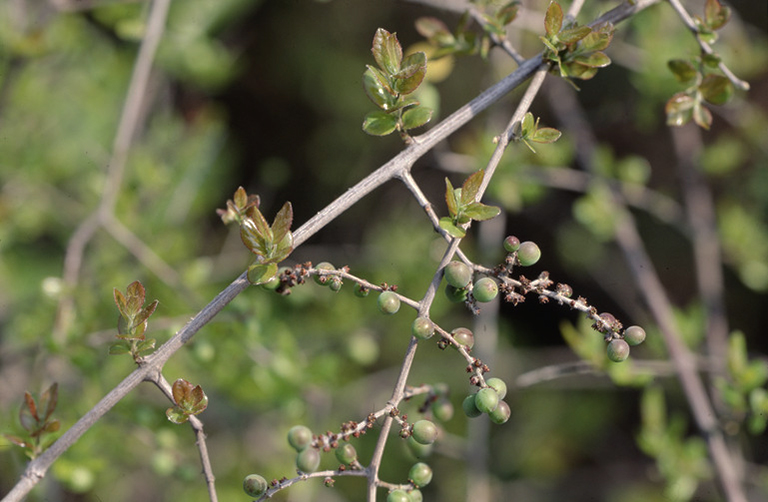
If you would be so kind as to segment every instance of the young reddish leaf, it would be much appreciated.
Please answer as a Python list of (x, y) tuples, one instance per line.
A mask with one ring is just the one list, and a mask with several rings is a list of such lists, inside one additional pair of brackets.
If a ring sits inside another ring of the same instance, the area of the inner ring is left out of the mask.
[(460, 199), (461, 198), (457, 197), (456, 191), (449, 180), (446, 176), (446, 193), (445, 197), (448, 210), (450, 215), (454, 217), (458, 214), (459, 209), (460, 205)]
[(362, 127), (364, 132), (371, 135), (380, 136), (388, 135), (396, 130), (398, 122), (396, 117), (383, 111), (375, 111), (367, 114), (364, 119)]
[(702, 103), (697, 101), (693, 109), (693, 118), (694, 122), (705, 130), (709, 130), (713, 121), (711, 113)]
[(52, 415), (56, 408), (58, 400), (58, 383), (53, 383), (43, 394), (41, 397), (41, 406), (44, 410), (42, 419), (47, 420)]
[(286, 202), (278, 212), (274, 220), (271, 228), (273, 233), (273, 238), (274, 242), (281, 242), (289, 232), (293, 221), (293, 214), (291, 202)]
[(23, 448), (24, 448), (30, 445), (28, 443), (23, 439), (17, 436), (7, 434), (3, 434), (3, 438), (4, 437), (9, 441), (14, 444)]
[(535, 133), (530, 137), (530, 140), (539, 143), (552, 143), (558, 140), (562, 133), (558, 129), (545, 127), (537, 129)]
[(418, 106), (404, 111), (402, 117), (404, 130), (413, 129), (424, 125), (430, 121), (433, 113), (432, 109), (422, 106)]
[(567, 45), (573, 44), (583, 39), (589, 35), (592, 31), (590, 27), (586, 26), (574, 26), (574, 27), (565, 29), (559, 32), (557, 36), (559, 40)]
[(395, 88), (400, 94), (409, 94), (415, 91), (422, 82), (426, 74), (427, 66), (427, 60), (424, 52), (417, 52), (406, 57), (402, 63), (402, 69), (396, 73), (392, 75)]
[(25, 396), (24, 396), (26, 408), (27, 408), (31, 416), (37, 421), (41, 420), (38, 415), (37, 406), (35, 400), (29, 392), (25, 392)]
[(731, 8), (724, 6), (717, 0), (707, 0), (705, 6), (705, 22), (708, 27), (713, 30), (717, 30), (723, 26), (729, 21), (731, 14)]
[(484, 221), (492, 218), (500, 214), (500, 208), (483, 204), (479, 202), (473, 202), (464, 209), (464, 213), (473, 220), (480, 221)]
[(233, 201), (237, 209), (244, 209), (248, 202), (248, 197), (246, 191), (241, 185), (236, 191), (233, 198)]
[(193, 414), (197, 415), (206, 409), (208, 404), (208, 398), (199, 384), (192, 391), (192, 402), (189, 411)]
[(128, 285), (126, 292), (127, 298), (127, 313), (129, 317), (136, 315), (145, 302), (145, 288), (139, 281), (135, 281)]
[(266, 264), (257, 264), (251, 265), (248, 269), (247, 276), (250, 283), (254, 285), (264, 284), (273, 278), (277, 274), (278, 268), (277, 263), (270, 263)]
[(374, 58), (381, 69), (390, 75), (396, 73), (400, 68), (400, 64), (403, 57), (402, 48), (395, 34), (379, 28), (374, 36), (372, 50)]
[(692, 110), (696, 101), (692, 97), (684, 93), (677, 93), (668, 100), (665, 106), (665, 112), (667, 116), (667, 125), (674, 126), (681, 126), (688, 122), (692, 117)]
[(144, 324), (144, 329), (142, 332), (146, 329), (147, 319), (153, 314), (156, 309), (159, 302), (158, 300), (154, 300), (154, 301), (144, 308), (134, 317), (133, 321), (133, 325), (137, 327)]
[(377, 106), (386, 111), (390, 111), (397, 105), (396, 91), (393, 90), (387, 78), (380, 70), (368, 65), (363, 77), (363, 84), (367, 97)]
[(551, 37), (559, 33), (563, 22), (563, 12), (561, 6), (556, 2), (552, 0), (547, 10), (545, 16), (545, 28), (547, 36)]
[(173, 423), (178, 424), (182, 424), (188, 421), (189, 417), (181, 408), (177, 407), (173, 407), (166, 410), (166, 415), (169, 420)]
[(461, 206), (465, 206), (475, 201), (484, 177), (485, 172), (484, 169), (480, 169), (468, 177), (464, 182), (462, 186), (461, 198), (460, 202)]
[(588, 67), (595, 68), (601, 68), (610, 65), (611, 61), (609, 57), (605, 53), (598, 51), (587, 55), (581, 55), (575, 58), (574, 62)]
[(667, 66), (672, 72), (675, 78), (678, 82), (685, 83), (692, 81), (697, 76), (697, 70), (690, 61), (679, 59), (675, 59), (668, 61)]
[(466, 231), (460, 227), (456, 225), (451, 218), (447, 217), (442, 217), (439, 221), (439, 226), (443, 229), (450, 235), (457, 238), (462, 238), (466, 236)]
[(496, 17), (501, 24), (505, 26), (513, 21), (517, 17), (520, 5), (520, 1), (515, 0), (506, 4), (499, 9), (496, 15)]
[(191, 383), (185, 380), (180, 378), (175, 381), (172, 385), (172, 392), (173, 398), (176, 404), (181, 406), (183, 402), (187, 401), (191, 392), (194, 387)]
[(587, 36), (582, 39), (579, 47), (585, 52), (600, 51), (607, 48), (612, 40), (613, 36), (613, 28), (610, 24), (598, 30), (592, 30)]
[(699, 87), (702, 97), (708, 102), (717, 105), (721, 105), (727, 103), (731, 98), (734, 91), (733, 84), (725, 76), (710, 74), (705, 77)]
[(50, 433), (57, 432), (60, 428), (60, 424), (59, 420), (56, 419), (45, 423), (44, 427), (42, 428), (41, 433)]
[(262, 257), (266, 256), (269, 244), (257, 228), (254, 222), (251, 218), (247, 218), (242, 221), (240, 230), (241, 238), (246, 247), (252, 252)]
[(125, 297), (122, 292), (120, 292), (117, 288), (113, 288), (114, 300), (116, 304), (118, 309), (121, 313), (121, 314), (126, 313), (127, 307), (127, 302)]

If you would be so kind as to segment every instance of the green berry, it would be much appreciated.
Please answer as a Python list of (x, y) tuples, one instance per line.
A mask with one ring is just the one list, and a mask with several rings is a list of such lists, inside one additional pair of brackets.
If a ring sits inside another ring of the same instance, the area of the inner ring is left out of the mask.
[(503, 243), (504, 248), (507, 252), (511, 253), (518, 250), (520, 246), (520, 242), (518, 238), (514, 236), (507, 236)]
[(470, 394), (463, 400), (462, 405), (463, 410), (466, 416), (470, 418), (474, 418), (479, 416), (483, 413), (477, 408), (475, 401), (475, 394)]
[(486, 384), (497, 392), (499, 399), (503, 399), (507, 393), (507, 386), (505, 382), (501, 379), (497, 377), (493, 377), (486, 380)]
[(340, 277), (333, 277), (327, 282), (329, 285), (331, 290), (335, 292), (336, 292), (340, 291), (341, 287), (342, 287), (343, 283)]
[(351, 444), (346, 443), (335, 450), (335, 455), (338, 461), (346, 465), (353, 463), (357, 459), (357, 455), (356, 450)]
[(413, 455), (417, 459), (425, 459), (431, 456), (434, 449), (433, 444), (427, 445), (419, 443), (410, 435), (407, 440), (407, 444), (409, 449)]
[(243, 489), (248, 496), (257, 498), (262, 496), (268, 490), (268, 484), (264, 477), (257, 474), (251, 474), (246, 476), (243, 483)]
[(410, 502), (410, 498), (408, 494), (403, 490), (398, 489), (393, 491), (388, 494), (387, 498), (387, 502)]
[(449, 301), (453, 303), (461, 303), (466, 301), (467, 297), (467, 290), (462, 288), (456, 288), (450, 285), (446, 285), (445, 294)]
[(425, 317), (417, 317), (412, 324), (412, 335), (421, 340), (425, 340), (430, 338), (434, 335), (434, 331), (435, 331), (433, 322), (429, 318)]
[(382, 313), (390, 315), (395, 313), (399, 310), (400, 306), (400, 300), (396, 293), (389, 291), (383, 291), (378, 298), (378, 305), (379, 309)]
[(469, 284), (472, 278), (472, 269), (461, 261), (451, 261), (444, 269), (444, 276), (447, 283), (452, 286), (459, 289), (464, 288)]
[(296, 465), (298, 470), (305, 473), (312, 473), (318, 469), (320, 462), (320, 452), (314, 448), (307, 448), (297, 454)]
[(471, 330), (467, 328), (461, 327), (452, 330), (451, 334), (459, 345), (464, 346), (467, 350), (471, 350), (474, 345), (474, 336)]
[(644, 341), (646, 337), (646, 333), (644, 329), (639, 326), (634, 325), (627, 328), (624, 332), (624, 340), (631, 346), (635, 346), (640, 344)]
[(538, 262), (541, 256), (541, 252), (538, 246), (533, 241), (526, 241), (521, 243), (517, 253), (518, 260), (521, 266), (530, 266)]
[(413, 465), (409, 472), (408, 478), (418, 487), (423, 487), (427, 485), (431, 482), (433, 474), (431, 467), (425, 463), (420, 462)]
[(629, 355), (630, 349), (629, 344), (625, 340), (619, 339), (613, 339), (608, 345), (607, 350), (607, 354), (609, 359), (614, 362), (621, 362), (627, 359)]
[(296, 425), (289, 430), (287, 438), (290, 445), (299, 452), (304, 450), (312, 443), (312, 433), (310, 429), (302, 425)]
[(504, 401), (499, 401), (498, 405), (495, 410), (489, 413), (489, 417), (491, 421), (497, 424), (502, 424), (508, 421), (511, 414), (510, 406)]
[(500, 401), (498, 393), (494, 389), (487, 387), (488, 388), (483, 388), (478, 391), (475, 396), (475, 404), (478, 410), (484, 413), (490, 413), (496, 409)]
[(426, 445), (432, 444), (436, 440), (438, 433), (437, 427), (430, 420), (422, 419), (413, 424), (412, 431), (412, 436), (416, 442)]
[(491, 277), (484, 277), (475, 282), (473, 288), (473, 295), (476, 300), (480, 302), (489, 302), (496, 298), (498, 291), (498, 285)]
[(361, 298), (367, 297), (369, 295), (370, 291), (367, 287), (365, 287), (358, 283), (356, 283), (354, 289), (354, 291), (355, 295)]
[(454, 408), (452, 403), (447, 399), (443, 398), (439, 398), (431, 404), (431, 408), (433, 416), (438, 420), (442, 422), (446, 422), (450, 420), (453, 416), (454, 412)]
[(423, 502), (423, 496), (419, 489), (415, 489), (409, 492), (410, 499), (410, 502)]
[[(330, 285), (330, 276), (327, 275), (323, 276), (318, 275), (314, 275), (314, 280), (317, 284), (322, 285)], [(335, 270), (335, 268), (331, 263), (327, 262), (320, 262), (315, 268), (319, 270), (325, 270), (329, 271), (331, 270)]]
[(268, 291), (273, 291), (277, 289), (281, 282), (280, 279), (280, 273), (274, 276), (266, 282), (259, 285), (261, 288)]

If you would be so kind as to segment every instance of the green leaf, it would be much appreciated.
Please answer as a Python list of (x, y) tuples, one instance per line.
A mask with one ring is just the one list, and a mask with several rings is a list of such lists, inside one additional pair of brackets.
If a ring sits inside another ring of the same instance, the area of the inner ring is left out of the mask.
[(537, 129), (535, 133), (530, 137), (530, 140), (539, 143), (552, 143), (558, 140), (562, 134), (558, 129), (545, 127)]
[(711, 68), (716, 68), (721, 63), (722, 59), (718, 54), (714, 53), (710, 54), (703, 54), (700, 56), (703, 63), (707, 66)]
[(731, 98), (734, 91), (733, 85), (730, 80), (723, 76), (711, 74), (705, 77), (699, 87), (699, 91), (707, 102), (717, 105), (721, 105), (727, 103)]
[(600, 51), (607, 48), (612, 40), (613, 36), (613, 30), (612, 26), (608, 25), (605, 29), (607, 31), (602, 31), (602, 28), (597, 31), (593, 30), (585, 37), (581, 41), (579, 46), (581, 50), (585, 52)]
[(113, 343), (109, 346), (108, 353), (110, 355), (118, 355), (130, 353), (131, 349), (131, 343), (126, 340), (122, 339)]
[(479, 202), (473, 202), (464, 209), (464, 213), (473, 220), (480, 221), (484, 221), (495, 217), (501, 212), (500, 208), (483, 204)]
[(413, 129), (424, 125), (430, 121), (433, 113), (433, 109), (423, 106), (417, 106), (404, 111), (402, 116), (403, 126), (405, 130)]
[(563, 12), (561, 7), (558, 3), (554, 1), (550, 3), (545, 15), (545, 30), (548, 37), (556, 36), (560, 31), (563, 21)]
[(388, 111), (394, 108), (397, 103), (396, 93), (389, 85), (384, 75), (377, 69), (369, 65), (363, 75), (363, 84), (366, 94), (371, 101), (378, 107)]
[(233, 201), (237, 209), (244, 209), (248, 202), (248, 198), (247, 193), (241, 185), (236, 191), (233, 197)]
[(686, 83), (692, 81), (698, 73), (696, 69), (692, 63), (686, 60), (678, 59), (675, 59), (668, 61), (667, 66), (672, 72), (676, 80), (682, 83)]
[(713, 30), (717, 30), (723, 26), (729, 21), (731, 14), (731, 8), (724, 6), (717, 0), (707, 0), (705, 6), (705, 22), (708, 27)]
[(505, 26), (513, 21), (517, 16), (519, 11), (520, 5), (520, 1), (515, 0), (506, 4), (499, 9), (496, 15), (496, 17), (501, 24)]
[(418, 33), (439, 46), (445, 46), (455, 43), (455, 38), (443, 21), (434, 17), (421, 17), (416, 20), (415, 27)]
[(154, 301), (144, 308), (134, 317), (133, 322), (134, 326), (138, 326), (142, 324), (146, 324), (148, 319), (155, 311), (159, 302), (158, 300), (154, 300)]
[(267, 242), (266, 238), (260, 233), (253, 219), (249, 218), (245, 218), (242, 222), (240, 229), (241, 238), (246, 247), (255, 254), (262, 257), (266, 256), (268, 252), (268, 247), (271, 242)]
[(282, 241), (289, 232), (293, 221), (293, 214), (291, 202), (285, 202), (276, 215), (271, 228), (272, 230), (274, 243)]
[(713, 121), (711, 113), (700, 101), (696, 101), (692, 111), (693, 115), (693, 119), (695, 123), (704, 129), (709, 130)]
[(693, 108), (695, 104), (695, 100), (690, 96), (684, 93), (677, 93), (668, 100), (665, 106), (665, 112), (667, 116), (667, 125), (672, 126), (681, 126), (688, 122), (692, 118)]
[(610, 65), (611, 61), (609, 57), (605, 53), (598, 51), (587, 55), (580, 55), (575, 58), (574, 62), (588, 67), (595, 68), (601, 68)]
[(523, 118), (521, 122), (521, 132), (520, 134), (521, 138), (525, 138), (531, 135), (535, 130), (535, 124), (533, 115), (531, 112), (527, 112)]
[(378, 28), (373, 40), (372, 51), (374, 58), (381, 69), (390, 76), (400, 70), (400, 64), (403, 57), (402, 48), (397, 38), (396, 34), (390, 33), (382, 28)]
[(166, 413), (168, 420), (176, 424), (182, 424), (188, 421), (189, 417), (181, 408), (175, 406), (166, 410)]
[(559, 63), (560, 59), (558, 55), (560, 48), (554, 43), (549, 39), (544, 37), (539, 37), (543, 44), (549, 49), (550, 53), (545, 56), (548, 60)]
[(268, 261), (270, 263), (278, 263), (286, 259), (290, 254), (293, 250), (293, 234), (289, 231), (277, 245), (274, 251)]
[(396, 73), (392, 75), (395, 90), (401, 94), (408, 94), (414, 92), (422, 82), (426, 74), (427, 68), (427, 61), (425, 52), (417, 52), (406, 57), (402, 63), (402, 69)]
[(460, 205), (463, 207), (475, 202), (481, 186), (485, 173), (484, 169), (480, 169), (468, 177), (463, 183), (460, 201)]
[(277, 263), (269, 263), (265, 264), (257, 264), (251, 265), (248, 269), (247, 276), (250, 283), (256, 285), (264, 284), (270, 280), (277, 274), (278, 268)]
[(460, 198), (457, 194), (449, 179), (447, 177), (445, 178), (446, 184), (446, 193), (445, 197), (448, 210), (450, 215), (454, 218), (458, 213), (460, 205)]
[(395, 131), (398, 124), (397, 117), (382, 111), (375, 111), (367, 114), (362, 125), (363, 131), (370, 135), (381, 136), (387, 135)]
[(455, 224), (452, 218), (444, 217), (439, 220), (439, 226), (443, 229), (450, 235), (457, 238), (461, 238), (465, 237), (466, 231), (460, 227)]
[(113, 294), (115, 303), (118, 309), (121, 314), (126, 314), (127, 308), (127, 301), (125, 297), (122, 292), (120, 292), (117, 288), (113, 288)]
[(147, 339), (142, 341), (137, 344), (134, 352), (136, 357), (141, 357), (146, 355), (154, 351), (156, 344), (156, 339)]
[(565, 29), (559, 32), (557, 36), (559, 40), (567, 45), (571, 45), (583, 39), (589, 35), (592, 31), (589, 26), (574, 26), (574, 27)]
[(566, 77), (577, 78), (584, 80), (588, 80), (594, 77), (597, 73), (598, 69), (594, 67), (582, 65), (577, 62), (568, 63), (561, 66), (561, 74), (565, 74)]

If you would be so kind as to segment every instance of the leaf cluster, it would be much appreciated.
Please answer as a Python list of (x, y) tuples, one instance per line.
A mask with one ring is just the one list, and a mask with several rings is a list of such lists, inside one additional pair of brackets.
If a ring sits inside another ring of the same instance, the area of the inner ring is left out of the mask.
[(376, 32), (373, 40), (372, 53), (379, 68), (369, 65), (363, 75), (363, 87), (368, 97), (380, 110), (368, 113), (365, 117), (362, 128), (368, 134), (382, 136), (390, 134), (396, 130), (400, 131), (404, 139), (408, 138), (407, 131), (424, 125), (431, 120), (433, 110), (421, 105), (419, 101), (410, 95), (418, 88), (424, 79), (427, 69), (427, 60), (425, 52), (416, 52), (404, 57), (402, 47), (395, 34), (380, 28)]
[(522, 141), (533, 153), (537, 153), (529, 142), (544, 143), (552, 143), (558, 140), (562, 134), (558, 129), (546, 127), (539, 128), (539, 118), (534, 119), (533, 114), (528, 111), (519, 124), (519, 130), (515, 136), (515, 140)]
[(197, 415), (201, 413), (207, 408), (208, 402), (208, 398), (200, 385), (194, 386), (189, 382), (183, 379), (177, 379), (172, 386), (172, 393), (175, 405), (166, 410), (166, 415), (169, 420), (176, 424), (182, 424), (189, 420), (190, 415)]
[(25, 438), (13, 435), (4, 434), (3, 436), (12, 443), (25, 449), (26, 455), (34, 460), (53, 441), (41, 442), (44, 436), (57, 432), (60, 428), (60, 423), (58, 419), (51, 419), (58, 402), (58, 384), (54, 383), (43, 393), (37, 402), (29, 392), (25, 392), (24, 401), (20, 409), (19, 416), (21, 425), (27, 433)]
[(444, 22), (434, 17), (422, 17), (416, 20), (415, 27), (418, 32), (437, 48), (433, 57), (437, 58), (448, 55), (471, 55), (478, 54), (486, 60), (491, 47), (493, 35), (502, 40), (506, 35), (506, 26), (516, 19), (519, 11), (520, 2), (516, 0), (505, 4), (490, 13), (486, 12), (480, 13), (485, 23), (482, 23), (483, 33), (479, 34), (469, 29), (471, 18), (470, 12), (466, 11), (461, 17), (455, 29), (452, 33)]
[(490, 219), (500, 214), (500, 208), (486, 205), (475, 200), (477, 196), (485, 174), (485, 170), (481, 169), (468, 177), (464, 182), (461, 188), (454, 188), (449, 179), (446, 177), (446, 193), (445, 197), (450, 216), (441, 218), (439, 222), (440, 227), (453, 237), (462, 238), (466, 235), (465, 225), (472, 220), (481, 221)]
[(552, 70), (559, 72), (560, 76), (572, 83), (570, 79), (575, 78), (586, 80), (593, 78), (599, 69), (608, 66), (611, 62), (610, 58), (603, 52), (609, 45), (612, 40), (615, 28), (609, 22), (594, 29), (588, 26), (572, 23), (564, 24), (564, 13), (559, 3), (552, 1), (547, 9), (544, 20), (546, 36), (539, 37), (546, 47), (543, 59), (552, 65)]
[(127, 287), (125, 294), (114, 287), (113, 291), (114, 299), (120, 313), (118, 320), (118, 341), (113, 343), (109, 349), (109, 354), (116, 355), (130, 353), (137, 363), (141, 358), (155, 350), (156, 339), (146, 339), (145, 334), (148, 324), (148, 319), (155, 311), (159, 302), (155, 300), (145, 307), (145, 288), (139, 281), (135, 281)]

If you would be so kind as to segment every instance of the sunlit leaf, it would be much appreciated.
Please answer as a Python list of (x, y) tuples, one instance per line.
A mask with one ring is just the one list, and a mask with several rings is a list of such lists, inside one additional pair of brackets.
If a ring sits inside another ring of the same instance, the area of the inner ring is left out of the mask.
[(464, 209), (464, 213), (473, 220), (480, 221), (484, 221), (492, 218), (500, 214), (500, 208), (483, 204), (479, 202), (473, 202)]
[(550, 3), (545, 15), (545, 29), (547, 36), (551, 37), (559, 32), (562, 26), (563, 20), (563, 12), (561, 7), (558, 3), (554, 1)]
[(469, 176), (463, 183), (462, 188), (460, 203), (461, 206), (466, 206), (475, 201), (484, 178), (485, 173), (484, 169), (480, 169)]
[(500, 8), (496, 15), (497, 18), (500, 23), (505, 26), (513, 21), (517, 16), (519, 11), (520, 5), (520, 1), (515, 0), (506, 4)]
[(398, 72), (392, 75), (394, 85), (396, 90), (401, 94), (409, 94), (416, 90), (422, 82), (426, 74), (427, 68), (427, 61), (425, 52), (417, 52), (406, 57), (402, 63), (402, 69)]
[(592, 31), (590, 27), (586, 26), (574, 26), (574, 27), (565, 29), (559, 32), (557, 36), (559, 40), (567, 45), (573, 44), (583, 39), (589, 35)]
[(455, 39), (450, 31), (443, 21), (434, 17), (419, 17), (415, 23), (415, 28), (420, 35), (439, 45), (447, 45), (453, 43)]
[(250, 283), (254, 285), (264, 284), (274, 277), (277, 273), (278, 267), (276, 263), (269, 263), (265, 264), (257, 264), (251, 265), (248, 269), (247, 276)]
[(253, 220), (249, 218), (245, 218), (242, 222), (240, 229), (241, 238), (246, 247), (252, 252), (260, 256), (266, 256), (268, 249), (268, 245), (272, 242), (267, 242), (264, 236), (260, 234)]
[(402, 48), (397, 38), (396, 34), (390, 33), (382, 28), (378, 28), (373, 40), (372, 51), (374, 58), (381, 69), (390, 75), (396, 73), (400, 68), (400, 64), (402, 60), (403, 56)]
[(116, 288), (114, 288), (113, 291), (114, 300), (117, 306), (118, 310), (122, 313), (126, 313), (127, 309), (127, 301), (125, 297), (122, 292), (121, 292)]
[(60, 428), (60, 421), (56, 419), (45, 423), (45, 424), (41, 432), (44, 433), (52, 433), (57, 432)]
[(241, 210), (244, 209), (248, 202), (248, 197), (246, 191), (241, 185), (236, 191), (233, 197), (233, 201), (236, 207)]
[(710, 111), (700, 102), (696, 102), (692, 110), (694, 122), (705, 130), (709, 130), (711, 126), (712, 122), (712, 116)]
[(705, 6), (705, 22), (710, 29), (715, 30), (719, 29), (729, 21), (731, 14), (731, 9), (727, 6), (722, 5), (718, 0), (707, 0)]
[(692, 112), (695, 102), (695, 100), (690, 96), (684, 93), (677, 93), (668, 100), (665, 106), (665, 111), (667, 118), (666, 125), (675, 126), (681, 126), (688, 122), (692, 117)]
[(384, 110), (389, 111), (395, 107), (397, 103), (396, 91), (390, 85), (388, 79), (380, 70), (368, 65), (363, 77), (363, 84), (366, 94), (375, 105)]
[(524, 116), (521, 122), (521, 131), (520, 136), (524, 138), (527, 137), (534, 132), (535, 124), (533, 115), (531, 112), (527, 112)]
[(446, 182), (446, 195), (445, 193), (446, 204), (450, 215), (455, 216), (458, 212), (460, 205), (460, 200), (457, 196), (456, 191), (449, 180), (446, 176), (445, 180)]
[(568, 77), (577, 78), (584, 80), (588, 80), (594, 77), (599, 69), (591, 66), (586, 66), (577, 62), (576, 62), (563, 65), (561, 65), (561, 73)]
[(181, 408), (177, 407), (167, 408), (166, 413), (168, 420), (176, 424), (182, 424), (188, 421), (189, 417)]
[(136, 345), (135, 354), (140, 357), (146, 355), (150, 353), (154, 350), (156, 343), (156, 339), (147, 339), (140, 342)]
[(597, 68), (601, 68), (610, 65), (611, 61), (609, 57), (603, 52), (598, 51), (587, 55), (583, 55), (577, 56), (574, 60), (574, 62), (588, 67)]
[(562, 134), (558, 129), (545, 127), (537, 129), (535, 133), (530, 137), (530, 140), (539, 143), (552, 143), (558, 140)]
[(141, 324), (145, 324), (150, 316), (154, 313), (159, 303), (158, 299), (154, 301), (140, 311), (133, 320), (133, 324), (137, 326)]
[(727, 103), (732, 97), (734, 90), (733, 85), (729, 79), (723, 76), (711, 74), (705, 77), (699, 87), (702, 97), (708, 102), (717, 105), (721, 105)]
[(172, 385), (172, 395), (175, 402), (180, 405), (185, 401), (189, 399), (189, 396), (194, 386), (189, 382), (184, 379), (178, 378)]
[(128, 285), (126, 292), (127, 300), (127, 310), (126, 314), (133, 316), (139, 312), (145, 301), (145, 289), (140, 281), (135, 281)]
[(39, 418), (37, 409), (37, 405), (34, 398), (29, 392), (25, 392), (24, 398), (26, 409), (29, 413), (31, 417), (32, 417), (37, 421), (39, 421)]
[(371, 135), (380, 136), (388, 135), (396, 130), (398, 122), (396, 117), (383, 111), (375, 111), (367, 114), (364, 119), (362, 127), (364, 132)]
[(613, 37), (613, 30), (608, 28), (608, 31), (597, 31), (593, 30), (585, 37), (581, 41), (579, 48), (586, 52), (605, 50), (610, 44)]
[(130, 353), (131, 349), (131, 343), (126, 340), (118, 340), (110, 345), (108, 351), (108, 355), (120, 355)]
[(697, 70), (690, 61), (679, 59), (675, 59), (668, 61), (667, 65), (677, 80), (682, 83), (686, 83), (691, 81), (697, 76)]
[(422, 106), (418, 106), (404, 111), (402, 117), (404, 130), (413, 129), (424, 125), (430, 121), (433, 113), (433, 109)]
[(275, 242), (280, 242), (287, 234), (290, 230), (293, 220), (293, 214), (291, 202), (285, 202), (284, 204), (275, 217), (271, 228), (273, 233), (273, 238)]
[(450, 235), (457, 238), (462, 238), (466, 236), (466, 231), (460, 227), (455, 224), (451, 218), (447, 217), (444, 217), (439, 220), (439, 226), (443, 229)]

